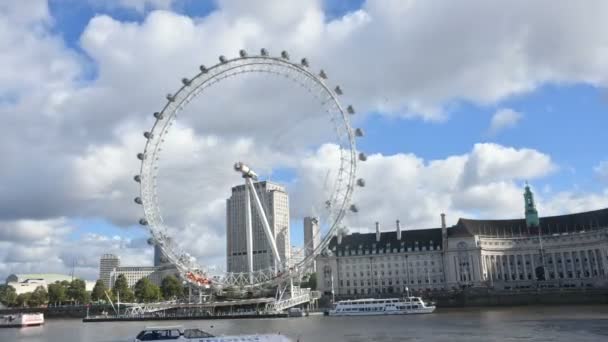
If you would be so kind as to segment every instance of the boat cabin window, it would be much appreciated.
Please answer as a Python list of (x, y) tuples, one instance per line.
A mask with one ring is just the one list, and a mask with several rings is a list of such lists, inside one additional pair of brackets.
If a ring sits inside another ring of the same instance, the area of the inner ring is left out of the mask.
[(137, 339), (141, 341), (150, 341), (179, 339), (181, 335), (180, 331), (176, 329), (172, 329), (170, 330), (147, 330), (143, 331), (138, 334)]

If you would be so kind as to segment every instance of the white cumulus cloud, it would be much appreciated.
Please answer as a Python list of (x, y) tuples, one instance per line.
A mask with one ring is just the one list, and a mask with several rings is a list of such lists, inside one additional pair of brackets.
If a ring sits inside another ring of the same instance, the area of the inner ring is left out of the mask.
[[(454, 100), (486, 105), (554, 83), (582, 83), (600, 86), (608, 84), (608, 35), (597, 34), (608, 31), (608, 1), (525, 1), (366, 1), (360, 9), (329, 20), (320, 1), (218, 1), (214, 12), (195, 18), (172, 11), (173, 0), (116, 0), (104, 3), (88, 0), (97, 8), (126, 8), (141, 12), (141, 22), (124, 21), (103, 13), (90, 19), (78, 42), (80, 50), (71, 48), (62, 40), (60, 23), (55, 22), (45, 0), (0, 2), (0, 64), (0, 111), (5, 128), (0, 136), (0, 261), (0, 274), (40, 270), (65, 271), (73, 259), (82, 260), (82, 271), (94, 278), (96, 261), (102, 253), (114, 250), (129, 260), (144, 263), (152, 252), (137, 242), (97, 235), (79, 235), (69, 218), (101, 217), (121, 227), (136, 221), (141, 212), (132, 202), (138, 188), (131, 178), (138, 168), (135, 156), (143, 147), (142, 131), (152, 126), (151, 113), (162, 107), (165, 95), (180, 86), (180, 78), (194, 75), (200, 64), (215, 65), (218, 55), (235, 56), (242, 47), (253, 54), (265, 46), (274, 56), (287, 49), (294, 61), (307, 56), (313, 73), (325, 68), (331, 86), (340, 85), (357, 110), (354, 125), (363, 122), (367, 113), (435, 121), (449, 120), (448, 106)], [(311, 171), (296, 175), (293, 187), (294, 219), (310, 211), (310, 203), (326, 192), (322, 189), (333, 154), (325, 130), (328, 123), (302, 91), (279, 81), (246, 77), (228, 80), (189, 107), (175, 127), (163, 158), (165, 175), (159, 188), (168, 220), (189, 222), (181, 233), (186, 247), (214, 263), (221, 263), (225, 217), (223, 203), (234, 180), (223, 171), (244, 154), (269, 175), (278, 166)], [(478, 144), (460, 154), (432, 160), (405, 152), (393, 155), (373, 154), (360, 166), (360, 176), (367, 179), (368, 187), (358, 190), (354, 198), (361, 209), (358, 215), (348, 215), (348, 223), (355, 227), (370, 227), (374, 221), (401, 219), (406, 227), (436, 226), (441, 210), (454, 219), (459, 216), (512, 217), (520, 214), (521, 181), (541, 179), (557, 168), (549, 155), (532, 148), (515, 148), (493, 144)], [(547, 213), (589, 208), (605, 203), (606, 193), (586, 194), (566, 192), (547, 202)], [(513, 114), (497, 124), (503, 128), (513, 122)], [(37, 240), (36, 248), (25, 248)]]
[(521, 113), (508, 108), (503, 108), (496, 111), (492, 117), (490, 125), (488, 132), (491, 135), (495, 135), (502, 131), (506, 129), (515, 127), (523, 117)]
[(594, 169), (594, 171), (596, 176), (601, 182), (608, 183), (608, 161), (601, 161)]

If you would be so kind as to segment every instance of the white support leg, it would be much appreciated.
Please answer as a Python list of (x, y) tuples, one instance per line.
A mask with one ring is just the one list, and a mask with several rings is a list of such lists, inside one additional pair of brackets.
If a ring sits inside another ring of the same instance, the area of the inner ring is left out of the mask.
[(271, 247), (272, 251), (275, 261), (275, 271), (277, 271), (281, 265), (281, 259), (277, 248), (276, 243), (265, 212), (260, 200), (258, 196), (253, 183), (250, 177), (245, 178), (255, 202), (258, 215), (262, 222), (267, 239)]
[(252, 214), (250, 189), (246, 183), (245, 190), (245, 195), (246, 217), (246, 237), (247, 257), (247, 261), (249, 277), (249, 283), (253, 285), (253, 244), (252, 237), (253, 239), (252, 226)]

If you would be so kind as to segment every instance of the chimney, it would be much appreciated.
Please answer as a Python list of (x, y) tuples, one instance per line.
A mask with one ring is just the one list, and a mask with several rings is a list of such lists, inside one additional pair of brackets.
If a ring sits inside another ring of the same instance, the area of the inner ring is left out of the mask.
[(402, 236), (401, 232), (400, 221), (398, 220), (396, 220), (396, 228), (397, 236), (397, 240), (401, 240), (401, 236)]
[(341, 231), (338, 231), (337, 236), (337, 242), (339, 246), (341, 244), (343, 235)]
[(444, 229), (448, 226), (446, 226), (445, 215), (443, 212), (441, 215), (441, 225), (442, 229)]
[(377, 222), (375, 223), (376, 231), (376, 241), (379, 242), (380, 240), (380, 233), (379, 222)]

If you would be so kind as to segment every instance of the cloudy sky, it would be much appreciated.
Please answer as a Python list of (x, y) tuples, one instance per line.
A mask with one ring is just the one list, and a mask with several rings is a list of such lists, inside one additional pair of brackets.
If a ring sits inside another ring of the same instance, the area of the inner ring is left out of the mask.
[[(138, 189), (132, 178), (139, 168), (135, 155), (145, 146), (142, 133), (153, 125), (152, 113), (164, 107), (165, 95), (179, 88), (181, 78), (195, 76), (199, 65), (214, 65), (220, 55), (235, 57), (241, 48), (253, 53), (265, 46), (274, 56), (287, 49), (294, 60), (307, 56), (313, 70), (327, 70), (330, 85), (339, 84), (346, 94), (340, 99), (358, 110), (351, 123), (367, 132), (356, 147), (370, 156), (357, 173), (368, 183), (353, 196), (361, 211), (345, 218), (351, 230), (369, 230), (377, 220), (388, 231), (398, 218), (407, 229), (437, 227), (441, 211), (453, 225), (459, 217), (514, 218), (523, 216), (522, 186), (527, 179), (533, 186), (542, 216), (608, 207), (608, 153), (606, 149), (608, 65), (608, 2), (602, 0), (582, 2), (549, 0), (529, 1), (342, 0), (210, 1), (178, 0), (10, 0), (0, 2), (0, 114), (5, 128), (0, 136), (0, 280), (11, 273), (42, 272), (71, 273), (96, 280), (100, 255), (110, 252), (120, 255), (124, 264), (149, 264), (153, 261), (145, 230), (135, 224), (142, 213), (133, 201)], [(176, 227), (179, 243), (205, 264), (222, 264), (225, 251), (225, 202), (231, 186), (243, 182), (228, 167), (244, 157), (269, 178), (287, 185), (290, 194), (293, 242), (301, 241), (301, 217), (316, 210), (315, 204), (326, 195), (328, 169), (337, 156), (318, 104), (306, 92), (283, 79), (250, 75), (228, 79), (197, 99), (184, 111), (167, 140), (159, 173), (159, 196), (164, 217)]]

